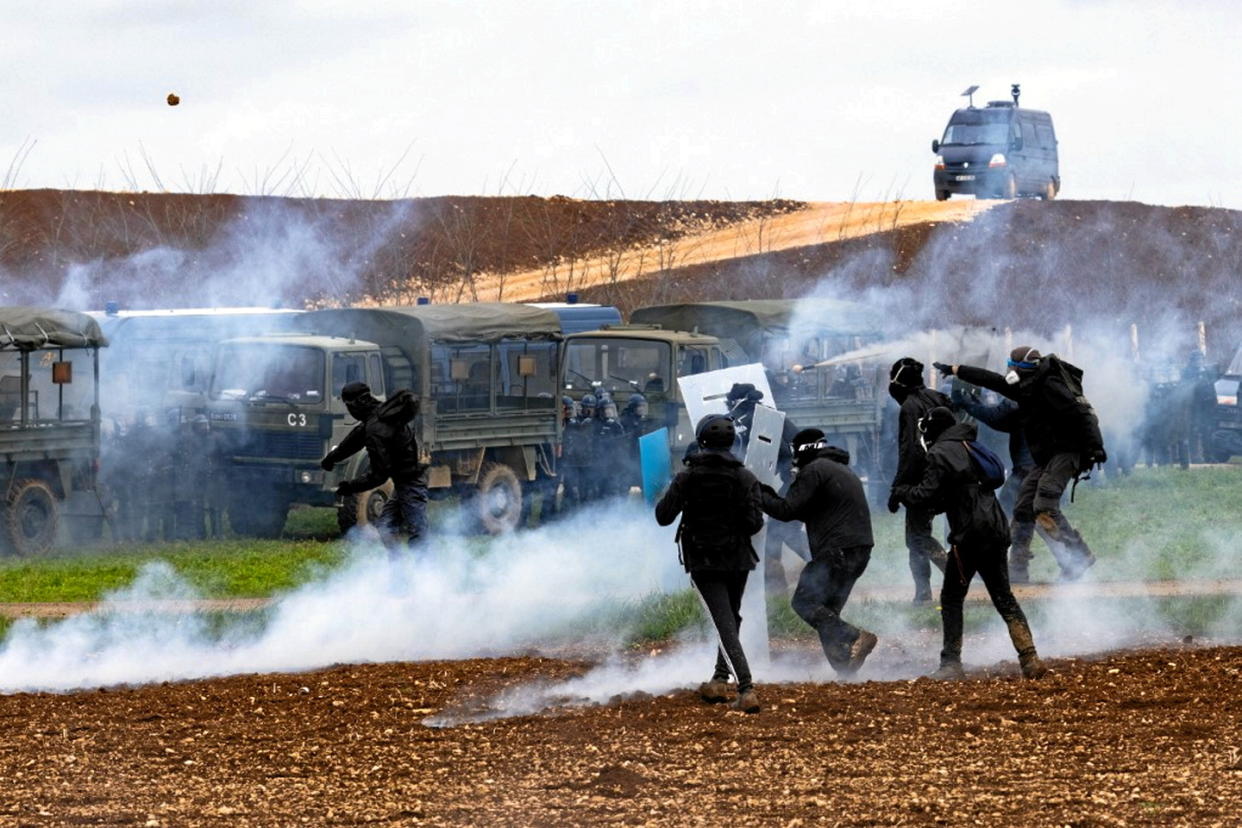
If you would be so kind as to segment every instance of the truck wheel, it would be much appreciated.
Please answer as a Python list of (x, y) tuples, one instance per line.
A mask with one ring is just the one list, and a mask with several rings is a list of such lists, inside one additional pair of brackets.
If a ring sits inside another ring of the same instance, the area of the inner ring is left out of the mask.
[(1016, 199), (1019, 194), (1018, 183), (1015, 175), (1011, 172), (1007, 178), (1003, 187), (1001, 197), (1007, 199)]
[(280, 538), (287, 519), (289, 504), (285, 499), (266, 497), (248, 497), (237, 495), (231, 501), (228, 512), (230, 528), (238, 535), (262, 538)]
[(56, 497), (49, 486), (39, 479), (19, 479), (11, 486), (8, 497), (0, 505), (0, 536), (7, 551), (20, 556), (28, 556), (42, 554), (51, 548), (57, 536), (59, 507)]
[(378, 518), (385, 504), (393, 493), (393, 482), (389, 480), (379, 487), (364, 493), (345, 496), (337, 510), (337, 521), (340, 532), (345, 535), (352, 528), (374, 523)]
[(1049, 179), (1041, 196), (1044, 201), (1051, 201), (1057, 196), (1057, 189), (1055, 183), (1052, 179)]
[(950, 195), (949, 191), (945, 190), (935, 190), (935, 197), (936, 201), (945, 201), (949, 199)]
[(523, 508), (522, 485), (513, 469), (503, 463), (488, 461), (480, 469), (476, 492), (468, 500), (482, 529), (493, 536), (513, 531), (520, 524)]

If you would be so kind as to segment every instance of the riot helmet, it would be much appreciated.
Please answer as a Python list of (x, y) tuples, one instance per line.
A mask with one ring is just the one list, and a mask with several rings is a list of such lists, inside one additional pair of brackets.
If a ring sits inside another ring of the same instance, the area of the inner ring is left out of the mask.
[(647, 401), (644, 395), (640, 393), (633, 393), (629, 398), (627, 405), (627, 409), (635, 415), (640, 418), (646, 417), (649, 409)]
[(700, 420), (696, 428), (696, 442), (702, 449), (729, 450), (735, 442), (736, 434), (734, 423), (731, 418), (718, 414), (709, 414)]
[(590, 418), (594, 416), (597, 405), (597, 400), (595, 396), (591, 394), (585, 394), (581, 399), (579, 404), (581, 416), (585, 418)]

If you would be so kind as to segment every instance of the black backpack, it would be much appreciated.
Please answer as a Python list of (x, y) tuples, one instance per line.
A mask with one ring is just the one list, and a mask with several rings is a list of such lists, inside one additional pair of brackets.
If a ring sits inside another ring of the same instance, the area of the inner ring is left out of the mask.
[(744, 547), (750, 550), (750, 540), (738, 526), (738, 514), (745, 501), (747, 493), (736, 467), (697, 465), (690, 468), (682, 519), (676, 536), (682, 548), (683, 562), (686, 566), (731, 567), (738, 559), (738, 551)]

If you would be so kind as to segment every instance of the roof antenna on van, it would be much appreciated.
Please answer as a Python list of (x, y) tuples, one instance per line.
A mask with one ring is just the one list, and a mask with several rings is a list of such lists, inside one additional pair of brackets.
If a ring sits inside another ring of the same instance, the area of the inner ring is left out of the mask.
[(973, 108), (973, 94), (979, 89), (979, 85), (971, 85), (960, 95), (968, 97), (968, 104), (969, 108)]
[(1016, 83), (1011, 85), (1011, 93), (1014, 103), (1015, 107), (1019, 106), (1018, 105), (1020, 94), (1020, 85)]

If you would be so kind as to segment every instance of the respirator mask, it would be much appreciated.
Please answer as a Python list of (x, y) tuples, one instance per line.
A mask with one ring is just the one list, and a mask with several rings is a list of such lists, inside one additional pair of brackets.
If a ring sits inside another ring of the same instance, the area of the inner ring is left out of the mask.
[(1004, 376), (1005, 381), (1010, 385), (1014, 385), (1019, 384), (1021, 377), (1017, 370), (1034, 370), (1037, 366), (1037, 362), (1017, 361), (1011, 359), (1007, 361), (1008, 372)]

